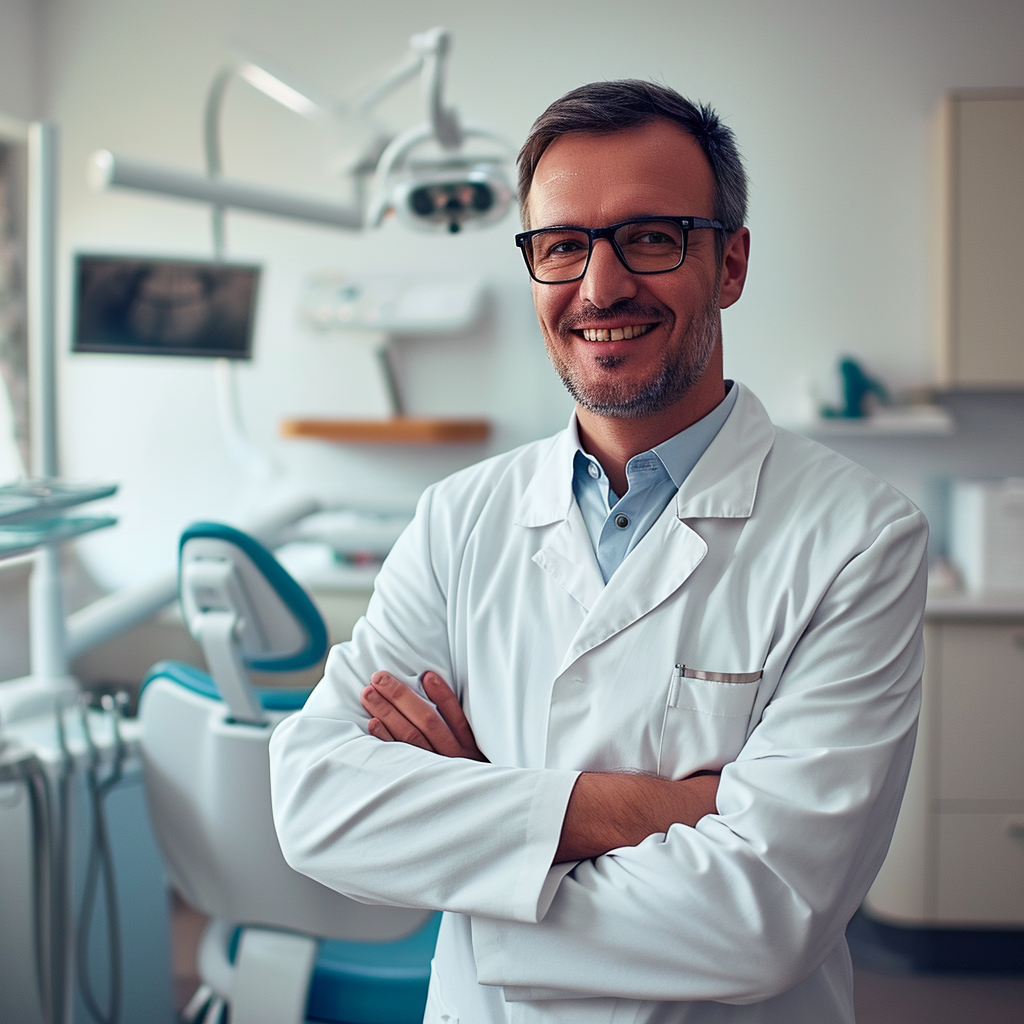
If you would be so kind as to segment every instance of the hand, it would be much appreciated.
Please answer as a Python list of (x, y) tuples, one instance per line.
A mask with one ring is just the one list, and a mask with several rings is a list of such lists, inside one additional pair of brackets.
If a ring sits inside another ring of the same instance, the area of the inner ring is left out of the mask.
[(372, 716), (368, 724), (368, 732), (380, 740), (404, 742), (449, 757), (459, 757), (481, 761), (488, 761), (477, 745), (471, 728), (453, 691), (437, 673), (425, 672), (422, 682), (429, 701), (425, 701), (409, 687), (387, 672), (379, 671), (371, 676), (370, 684), (361, 692), (361, 701), (365, 710)]

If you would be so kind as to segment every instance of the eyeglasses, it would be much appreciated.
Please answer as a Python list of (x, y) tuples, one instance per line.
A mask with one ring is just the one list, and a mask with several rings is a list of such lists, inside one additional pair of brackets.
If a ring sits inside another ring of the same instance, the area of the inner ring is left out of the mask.
[(516, 245), (521, 249), (531, 277), (539, 283), (551, 284), (568, 283), (582, 279), (588, 268), (595, 241), (602, 238), (608, 239), (618, 259), (627, 270), (636, 274), (655, 274), (669, 272), (681, 266), (686, 254), (688, 232), (695, 229), (711, 229), (727, 232), (725, 227), (720, 221), (688, 216), (670, 216), (653, 218), (638, 218), (599, 228), (586, 228), (575, 226), (554, 226), (515, 234)]

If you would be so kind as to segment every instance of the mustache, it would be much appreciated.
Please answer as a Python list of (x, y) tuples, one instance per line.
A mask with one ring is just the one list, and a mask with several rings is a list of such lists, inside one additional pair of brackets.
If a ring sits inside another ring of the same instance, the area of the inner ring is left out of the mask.
[(558, 329), (562, 333), (580, 329), (584, 327), (627, 317), (632, 323), (648, 323), (669, 321), (674, 318), (668, 315), (663, 307), (645, 304), (631, 300), (624, 300), (609, 307), (601, 308), (585, 301), (579, 309), (563, 314), (558, 321)]

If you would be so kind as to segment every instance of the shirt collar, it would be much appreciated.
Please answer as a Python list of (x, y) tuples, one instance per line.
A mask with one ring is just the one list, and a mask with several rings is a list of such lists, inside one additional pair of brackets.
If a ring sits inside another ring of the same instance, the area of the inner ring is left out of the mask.
[[(735, 415), (729, 416), (710, 446), (717, 454), (712, 463), (701, 460), (687, 478), (676, 497), (678, 518), (745, 517), (751, 514), (761, 466), (774, 440), (775, 430), (759, 400), (741, 384), (737, 383), (729, 390), (737, 392)], [(543, 526), (567, 518), (575, 500), (572, 489), (573, 465), (576, 450), (580, 447), (574, 412), (568, 428), (544, 442), (546, 449), (539, 457), (536, 468), (517, 507), (515, 523), (527, 527)]]
[[(640, 453), (632, 458), (627, 465), (627, 472), (634, 461), (655, 456), (665, 469), (677, 490), (684, 481), (719, 431), (735, 405), (739, 389), (730, 380), (725, 382), (728, 390), (725, 397), (710, 413), (647, 452)], [(577, 459), (577, 453), (587, 460), (596, 464), (596, 460), (584, 451), (580, 442), (577, 417), (574, 409), (569, 421), (569, 432), (573, 447), (574, 469)]]
[(738, 393), (733, 381), (725, 381), (728, 390), (724, 399), (706, 416), (655, 447), (652, 452), (660, 459), (676, 487), (679, 488), (720, 430), (735, 405)]

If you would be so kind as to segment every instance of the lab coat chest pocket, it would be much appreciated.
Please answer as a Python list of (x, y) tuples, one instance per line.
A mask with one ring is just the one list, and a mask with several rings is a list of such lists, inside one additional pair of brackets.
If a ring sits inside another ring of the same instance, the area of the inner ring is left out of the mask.
[(718, 770), (735, 759), (745, 742), (751, 714), (762, 672), (727, 673), (698, 670), (678, 664), (674, 669), (668, 693), (657, 773), (666, 778), (679, 779), (699, 770)]

